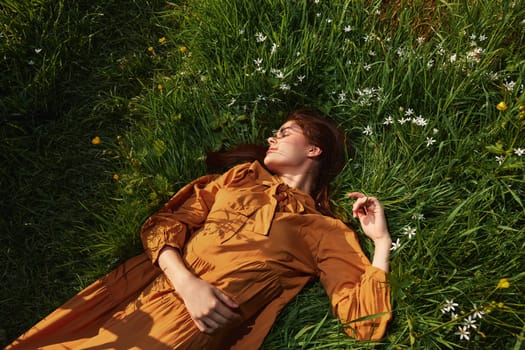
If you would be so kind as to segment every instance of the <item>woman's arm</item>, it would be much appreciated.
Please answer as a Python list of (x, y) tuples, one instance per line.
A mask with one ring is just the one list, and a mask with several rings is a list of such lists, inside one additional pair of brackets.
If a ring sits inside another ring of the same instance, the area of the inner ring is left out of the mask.
[(377, 267), (388, 273), (389, 271), (389, 258), (392, 241), (388, 229), (383, 207), (379, 201), (374, 197), (366, 197), (364, 194), (357, 192), (348, 193), (348, 197), (357, 199), (353, 205), (353, 216), (359, 219), (363, 231), (369, 238), (373, 240), (375, 247), (372, 265)]
[(159, 266), (184, 302), (185, 306), (194, 322), (200, 331), (210, 334), (235, 322), (240, 320), (240, 315), (235, 310), (239, 307), (232, 300), (212, 285), (194, 275), (186, 266), (178, 250), (169, 246), (165, 246), (160, 252), (158, 260)]

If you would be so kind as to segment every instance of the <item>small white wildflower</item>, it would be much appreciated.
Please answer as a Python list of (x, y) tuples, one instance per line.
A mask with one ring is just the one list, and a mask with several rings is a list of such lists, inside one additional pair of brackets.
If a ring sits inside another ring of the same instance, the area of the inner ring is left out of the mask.
[(500, 165), (504, 162), (505, 158), (504, 156), (496, 156), (495, 158), (499, 165)]
[(469, 38), (469, 39), (474, 41), (475, 39), (476, 41), (477, 37), (475, 34), (471, 34)]
[(341, 91), (338, 96), (338, 103), (340, 103), (340, 104), (345, 102), (346, 100), (346, 92), (342, 91)]
[(26, 63), (28, 63), (28, 65), (34, 65), (34, 61), (32, 60), (30, 60)]
[(432, 131), (434, 135), (438, 133), (440, 131), (436, 128), (432, 128), (434, 129)]
[(329, 18), (327, 18), (326, 21), (328, 23), (332, 23), (333, 20)]
[(511, 82), (505, 81), (505, 83), (503, 84), (505, 88), (508, 92), (513, 92), (515, 88), (516, 84), (516, 82), (514, 81), (509, 81)]
[(42, 48), (35, 48), (35, 50), (34, 50), (36, 54), (39, 54), (42, 50)]
[(403, 234), (408, 236), (409, 239), (413, 238), (416, 234), (416, 229), (411, 227), (412, 226), (407, 226), (403, 228)]
[(483, 34), (481, 34), (480, 36), (479, 34), (479, 38), (478, 36), (479, 41), (485, 41), (487, 38), (488, 37)]
[(245, 33), (245, 29), (243, 28), (238, 31), (239, 35), (243, 35)]
[(368, 34), (363, 37), (363, 38), (365, 42), (369, 42), (372, 41), (373, 37), (369, 34)]
[(482, 319), (485, 314), (484, 310), (478, 309), (476, 304), (473, 305), (473, 310), (471, 311), (475, 312), (473, 314), (474, 318), (481, 319)]
[(267, 38), (267, 36), (265, 36), (262, 32), (258, 32), (255, 36), (256, 37), (256, 41), (260, 43), (264, 42)]
[(425, 38), (421, 36), (416, 39), (417, 43), (421, 45), (422, 44), (425, 42)]
[(415, 114), (414, 110), (412, 108), (408, 108), (404, 113), (405, 116), (411, 116)]
[(481, 60), (481, 55), (484, 51), (483, 49), (478, 47), (479, 48), (475, 48), (467, 53), (466, 55), (468, 60), (474, 62), (479, 63)]
[(321, 17), (321, 13), (319, 12), (317, 13), (316, 14), (317, 17)]
[(468, 316), (468, 318), (465, 318), (464, 321), (464, 326), (468, 328), (472, 328), (476, 329), (477, 327), (475, 323), (476, 323), (476, 320), (471, 317), (473, 316)]
[(258, 95), (255, 101), (253, 102), (258, 103), (262, 101), (266, 100), (266, 98), (262, 95)]
[(395, 251), (397, 249), (401, 246), (399, 237), (395, 242), (392, 242), (392, 245), (390, 249), (391, 251)]
[(525, 154), (525, 149), (521, 148), (515, 148), (513, 152), (514, 152), (515, 155), (520, 156), (521, 156)]
[(236, 101), (235, 97), (234, 99), (233, 97), (230, 102), (227, 106), (229, 107), (233, 106)]
[(373, 132), (371, 126), (367, 126), (363, 131), (362, 133), (365, 135), (369, 135), (368, 136), (373, 134)]
[(435, 139), (431, 137), (427, 137), (426, 140), (426, 146), (428, 147), (433, 145), (436, 141)]
[(459, 326), (458, 328), (458, 332), (454, 333), (457, 335), (459, 335), (461, 341), (462, 340), (464, 339), (469, 340), (470, 332), (469, 332), (467, 327), (464, 326), (464, 327)]
[(296, 57), (299, 57), (301, 54), (301, 52), (299, 51), (296, 52)]
[(347, 33), (352, 31), (352, 27), (349, 25), (348, 25), (343, 28), (344, 32), (348, 32)]
[(443, 313), (448, 312), (455, 311), (455, 307), (459, 306), (457, 305), (459, 304), (455, 303), (453, 299), (450, 300), (446, 299), (444, 304), (441, 310), (442, 312)]
[(456, 62), (457, 58), (457, 54), (452, 54), (449, 59), (449, 62), (452, 63)]
[(413, 214), (411, 218), (415, 220), (421, 221), (425, 220), (424, 214), (420, 213), (415, 213), (417, 214)]
[(256, 58), (258, 59), (254, 59), (254, 63), (258, 66), (259, 66), (263, 63), (263, 59), (261, 58)]
[(275, 53), (277, 50), (279, 46), (280, 45), (278, 45), (274, 43), (273, 42), (271, 50), (271, 54)]
[(426, 126), (428, 124), (428, 120), (424, 118), (420, 115), (416, 118), (412, 118), (412, 122), (418, 126)]
[(281, 90), (286, 91), (290, 90), (290, 86), (287, 84), (284, 83), (280, 85), (279, 88)]
[(363, 67), (363, 68), (365, 71), (369, 71), (371, 68), (372, 67), (371, 64), (365, 64)]
[(319, 4), (320, 0), (314, 0), (315, 5), (316, 4)]
[(400, 118), (402, 119), (398, 119), (398, 123), (402, 125), (412, 120), (410, 119), (412, 118)]
[(376, 15), (380, 15), (381, 13), (381, 12), (378, 8), (375, 12)]
[(368, 55), (372, 56), (376, 56), (376, 52), (374, 50), (370, 50), (368, 53)]
[(300, 81), (298, 82), (302, 82), (305, 78), (305, 75), (301, 75), (296, 78)]
[(427, 69), (429, 69), (433, 67), (435, 62), (432, 58), (431, 60), (428, 61), (426, 65)]
[(275, 73), (275, 77), (278, 79), (284, 79), (284, 74), (283, 72), (279, 70), (280, 71), (276, 71)]
[(387, 116), (389, 117), (386, 117), (383, 123), (385, 125), (389, 125), (394, 123), (394, 121), (392, 117), (391, 116)]
[(454, 312), (451, 312), (450, 315), (451, 319), (454, 320), (458, 319), (459, 315)]

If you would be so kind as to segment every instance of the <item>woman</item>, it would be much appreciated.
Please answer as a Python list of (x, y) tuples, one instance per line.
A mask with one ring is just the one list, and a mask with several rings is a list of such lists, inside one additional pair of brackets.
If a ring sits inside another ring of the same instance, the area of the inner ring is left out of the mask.
[(328, 201), (328, 184), (343, 168), (346, 148), (345, 137), (330, 121), (315, 109), (301, 109), (289, 113), (287, 120), (275, 134), (268, 139), (269, 147), (262, 161), (245, 162), (232, 168), (219, 176), (209, 175), (196, 180), (179, 191), (164, 207), (145, 222), (141, 231), (145, 254), (131, 259), (81, 292), (10, 345), (7, 349), (126, 349), (131, 348), (156, 349), (254, 349), (259, 348), (280, 311), (312, 279), (319, 278), (330, 298), (334, 314), (346, 325), (345, 332), (360, 340), (376, 340), (382, 338), (391, 315), (390, 292), (386, 277), (391, 241), (382, 207), (377, 199), (354, 191), (348, 196), (355, 199), (353, 215), (358, 218), (366, 235), (374, 241), (375, 249), (372, 264), (363, 253), (355, 233), (339, 220), (332, 216)]

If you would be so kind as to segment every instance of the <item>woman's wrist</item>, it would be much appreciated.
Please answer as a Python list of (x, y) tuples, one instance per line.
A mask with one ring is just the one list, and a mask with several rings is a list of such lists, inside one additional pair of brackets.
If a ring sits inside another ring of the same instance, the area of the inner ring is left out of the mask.
[(376, 267), (381, 269), (386, 272), (389, 272), (389, 259), (392, 242), (389, 234), (384, 237), (374, 240), (374, 244), (375, 248), (374, 251), (374, 255), (372, 265)]

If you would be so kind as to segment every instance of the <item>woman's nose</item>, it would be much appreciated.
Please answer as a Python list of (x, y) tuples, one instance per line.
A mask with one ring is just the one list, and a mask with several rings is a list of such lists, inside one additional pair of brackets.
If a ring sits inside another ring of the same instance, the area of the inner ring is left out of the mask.
[(276, 142), (276, 138), (274, 136), (270, 136), (267, 140), (268, 144), (271, 145), (275, 144)]

